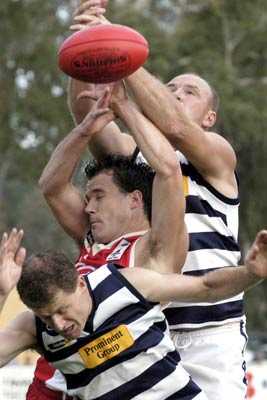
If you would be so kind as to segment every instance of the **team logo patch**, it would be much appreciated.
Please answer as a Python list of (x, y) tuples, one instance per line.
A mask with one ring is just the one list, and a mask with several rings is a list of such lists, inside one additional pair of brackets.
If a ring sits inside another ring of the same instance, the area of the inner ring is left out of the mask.
[(120, 242), (108, 257), (106, 257), (106, 260), (109, 261), (115, 261), (120, 259), (130, 245), (129, 241), (125, 240), (127, 239), (122, 239)]
[(100, 365), (108, 360), (113, 358), (125, 350), (129, 348), (134, 344), (134, 340), (131, 334), (128, 329), (126, 325), (121, 325), (114, 329), (99, 337), (93, 341), (79, 349), (79, 353), (85, 364), (87, 368), (93, 368)]

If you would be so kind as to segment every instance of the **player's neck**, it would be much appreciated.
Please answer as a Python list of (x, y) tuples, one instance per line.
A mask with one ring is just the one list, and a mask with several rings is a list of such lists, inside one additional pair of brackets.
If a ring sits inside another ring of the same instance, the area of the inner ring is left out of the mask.
[(131, 218), (128, 223), (128, 231), (135, 231), (146, 230), (150, 228), (150, 225), (148, 219), (144, 214), (143, 212), (141, 213), (137, 213), (133, 214)]

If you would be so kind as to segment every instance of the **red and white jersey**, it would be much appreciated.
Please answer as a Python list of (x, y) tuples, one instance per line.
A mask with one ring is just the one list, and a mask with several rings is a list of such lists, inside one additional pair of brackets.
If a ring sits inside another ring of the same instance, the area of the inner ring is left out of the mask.
[(107, 244), (99, 244), (95, 243), (91, 244), (88, 239), (85, 239), (83, 247), (81, 248), (80, 255), (76, 263), (76, 267), (80, 274), (87, 274), (93, 271), (108, 262), (117, 264), (123, 267), (134, 267), (134, 260), (135, 246), (138, 239), (146, 233), (146, 231), (141, 231), (124, 235)]
[[(87, 274), (102, 266), (108, 262), (113, 262), (123, 267), (133, 267), (135, 260), (135, 246), (139, 238), (144, 235), (147, 231), (140, 231), (124, 235), (107, 244), (102, 244), (90, 243), (90, 239), (86, 238), (83, 245), (80, 250), (80, 254), (75, 265), (80, 274)], [(44, 383), (44, 385), (52, 390), (61, 390), (61, 386), (62, 380), (60, 376), (61, 374), (51, 366), (41, 357), (38, 359), (35, 371), (35, 378)], [(30, 395), (27, 395), (27, 400), (30, 400)], [(48, 396), (47, 400), (54, 398)]]

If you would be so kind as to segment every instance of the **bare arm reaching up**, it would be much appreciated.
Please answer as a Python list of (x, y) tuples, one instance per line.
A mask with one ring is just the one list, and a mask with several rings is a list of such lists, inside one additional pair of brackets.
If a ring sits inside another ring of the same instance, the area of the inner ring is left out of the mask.
[[(135, 149), (136, 145), (132, 137), (128, 134), (122, 132), (118, 124), (114, 120), (104, 127), (98, 134), (93, 137), (88, 145), (90, 151), (97, 160), (108, 154), (120, 154), (126, 156), (131, 156)], [(68, 105), (74, 121), (77, 125), (82, 121), (88, 112), (93, 106), (97, 98), (99, 98), (105, 89), (106, 85), (97, 84), (97, 85), (70, 79), (68, 89)], [(91, 0), (87, 1), (81, 1), (80, 5), (76, 11), (73, 23), (70, 28), (72, 30), (81, 30), (99, 23), (98, 18), (102, 18), (102, 22), (109, 23), (103, 16), (108, 1), (104, 0)], [(85, 91), (90, 95), (85, 98), (78, 96)]]
[[(237, 197), (237, 184), (234, 172), (236, 165), (236, 158), (232, 146), (220, 135), (211, 131), (216, 122), (218, 103), (218, 97), (214, 89), (200, 76), (193, 74), (184, 74), (175, 76), (166, 86), (144, 68), (140, 69), (125, 79), (134, 97), (136, 102), (142, 111), (159, 129), (170, 141), (176, 149), (181, 151), (207, 181), (223, 194), (229, 197)], [(81, 29), (87, 25), (104, 24), (109, 23), (103, 15), (108, 2), (104, 4), (99, 1), (90, 0), (83, 3), (77, 10), (74, 24), (71, 29)], [(212, 154), (212, 157), (206, 157), (206, 154)]]
[(80, 244), (89, 226), (88, 217), (84, 211), (84, 202), (83, 197), (77, 187), (73, 186), (72, 179), (75, 169), (92, 137), (106, 125), (114, 119), (113, 112), (108, 109), (108, 93), (105, 91), (81, 123), (70, 132), (59, 144), (54, 151), (40, 178), (39, 183), (42, 192), (55, 216), (64, 229), (76, 242)]
[[(25, 260), (26, 253), (25, 249), (20, 246), (23, 235), (23, 231), (21, 230), (13, 229), (9, 235), (5, 233), (3, 234), (0, 246), (0, 313), (9, 294), (16, 285), (20, 277), (24, 260)], [(16, 318), (5, 328), (0, 330), (0, 367), (3, 366), (23, 351), (29, 348), (33, 348), (36, 343), (35, 334), (34, 319), (33, 312), (27, 311), (22, 313)]]
[(136, 265), (143, 265), (145, 261), (144, 255), (147, 254), (146, 248), (150, 249), (151, 264), (149, 268), (156, 269), (162, 272), (180, 271), (184, 263), (188, 245), (188, 239), (184, 222), (185, 202), (183, 190), (182, 176), (179, 163), (177, 163), (176, 155), (173, 148), (168, 141), (156, 126), (151, 123), (135, 106), (126, 96), (124, 85), (117, 85), (111, 99), (111, 105), (114, 111), (131, 131), (135, 141), (148, 162), (155, 172), (152, 196), (152, 213), (151, 228), (148, 234), (141, 239), (137, 244), (136, 253)]

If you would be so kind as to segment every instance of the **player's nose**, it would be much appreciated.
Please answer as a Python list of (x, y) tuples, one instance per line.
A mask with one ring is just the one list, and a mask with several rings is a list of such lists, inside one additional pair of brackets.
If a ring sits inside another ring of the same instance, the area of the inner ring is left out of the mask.
[(176, 90), (175, 95), (178, 101), (183, 101), (183, 91), (181, 89), (177, 89), (177, 92)]
[(85, 207), (85, 212), (90, 215), (91, 214), (95, 212), (96, 211), (96, 207), (94, 202), (91, 200), (89, 201), (88, 201)]
[(58, 314), (54, 314), (51, 318), (53, 326), (56, 331), (63, 331), (64, 329), (65, 323), (65, 319), (61, 316), (63, 315)]

